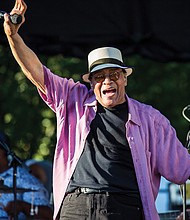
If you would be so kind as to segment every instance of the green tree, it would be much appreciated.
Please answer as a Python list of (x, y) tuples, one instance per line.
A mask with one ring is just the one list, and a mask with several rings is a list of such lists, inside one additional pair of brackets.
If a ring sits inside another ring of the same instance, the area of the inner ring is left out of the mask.
[[(11, 145), (17, 156), (23, 159), (33, 158), (44, 159), (51, 159), (53, 158), (56, 141), (56, 120), (54, 112), (48, 108), (46, 104), (41, 99), (36, 88), (32, 84), (23, 74), (8, 48), (0, 46), (0, 101), (1, 105), (0, 110), (0, 130), (3, 130), (10, 135), (11, 141)], [(173, 126), (177, 131), (179, 139), (185, 144), (185, 141), (189, 123), (183, 117), (181, 113), (183, 108), (189, 104), (190, 70), (190, 63), (181, 63), (175, 62), (161, 63), (143, 58), (137, 55), (133, 55), (126, 59), (124, 59), (126, 64), (130, 66), (134, 66), (134, 71), (132, 75), (128, 77), (128, 85), (126, 89), (129, 96), (147, 104), (149, 104), (161, 111), (171, 122)], [(45, 65), (58, 75), (69, 78), (71, 77), (76, 81), (80, 80), (81, 74), (87, 72), (87, 66), (86, 59), (82, 60), (77, 58), (64, 58), (63, 55), (51, 56), (45, 56), (39, 55), (44, 65)]]

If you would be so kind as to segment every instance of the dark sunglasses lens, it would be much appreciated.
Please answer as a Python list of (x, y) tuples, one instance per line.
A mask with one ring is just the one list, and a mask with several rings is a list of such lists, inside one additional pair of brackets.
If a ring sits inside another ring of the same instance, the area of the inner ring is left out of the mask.
[(104, 81), (105, 77), (105, 75), (101, 74), (100, 75), (94, 76), (95, 81), (99, 83)]
[(117, 72), (113, 72), (112, 74), (111, 72), (109, 76), (112, 81), (117, 81), (119, 78), (119, 74), (121, 73)]
[[(119, 79), (120, 73), (121, 72), (115, 71), (117, 72), (113, 72), (109, 74), (109, 76), (110, 80), (115, 81), (117, 81)], [(104, 81), (106, 77), (106, 75), (104, 74), (98, 74), (100, 75), (95, 75), (94, 78), (96, 82), (100, 83)]]

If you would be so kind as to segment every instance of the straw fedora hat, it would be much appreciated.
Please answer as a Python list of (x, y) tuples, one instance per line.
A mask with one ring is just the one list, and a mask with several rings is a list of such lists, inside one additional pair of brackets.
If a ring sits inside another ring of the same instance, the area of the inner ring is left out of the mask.
[(121, 68), (126, 70), (127, 76), (131, 74), (132, 72), (132, 68), (126, 66), (123, 62), (121, 51), (119, 49), (112, 47), (103, 47), (94, 50), (89, 53), (88, 58), (88, 68), (89, 72), (83, 75), (82, 76), (83, 81), (88, 82), (90, 82), (89, 78), (91, 74), (97, 71), (106, 68), (110, 68), (112, 67), (117, 68)]

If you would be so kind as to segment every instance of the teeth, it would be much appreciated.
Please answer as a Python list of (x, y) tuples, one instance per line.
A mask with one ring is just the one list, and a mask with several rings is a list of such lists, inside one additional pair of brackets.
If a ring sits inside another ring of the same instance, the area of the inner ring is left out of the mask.
[(103, 92), (104, 96), (106, 93), (114, 92), (113, 93), (117, 91), (115, 89), (111, 89), (109, 90), (104, 90)]

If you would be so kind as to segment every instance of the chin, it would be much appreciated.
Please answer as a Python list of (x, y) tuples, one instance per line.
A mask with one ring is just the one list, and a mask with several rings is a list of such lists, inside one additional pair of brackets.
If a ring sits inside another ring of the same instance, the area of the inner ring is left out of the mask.
[(111, 99), (99, 97), (98, 96), (96, 97), (98, 101), (102, 106), (107, 108), (116, 106), (118, 101), (117, 100), (112, 98), (113, 99), (109, 98)]
[(110, 108), (115, 106), (115, 103), (113, 102), (101, 102), (101, 105), (107, 108)]

